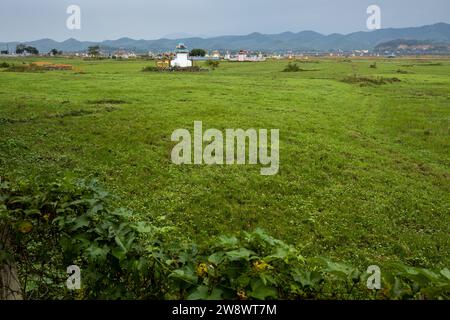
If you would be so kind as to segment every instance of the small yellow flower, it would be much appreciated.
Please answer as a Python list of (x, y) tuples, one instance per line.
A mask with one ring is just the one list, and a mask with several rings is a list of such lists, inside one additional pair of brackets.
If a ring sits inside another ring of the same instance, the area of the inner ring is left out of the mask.
[(256, 261), (253, 263), (253, 267), (254, 271), (259, 272), (261, 272), (270, 268), (270, 265), (263, 261)]
[(241, 291), (240, 289), (237, 293), (239, 299), (242, 300), (246, 300), (247, 298), (246, 292), (245, 291), (241, 289)]
[(208, 268), (207, 264), (203, 263), (200, 263), (197, 268), (197, 272), (198, 276), (203, 277), (207, 276), (208, 272)]
[(33, 227), (32, 223), (27, 221), (23, 222), (21, 222), (18, 227), (18, 229), (21, 233), (26, 234), (32, 231)]

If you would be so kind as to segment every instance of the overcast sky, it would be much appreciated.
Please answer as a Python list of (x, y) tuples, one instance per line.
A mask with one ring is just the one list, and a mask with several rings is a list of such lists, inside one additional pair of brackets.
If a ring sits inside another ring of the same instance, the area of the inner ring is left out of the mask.
[[(96, 41), (126, 37), (137, 39), (156, 39), (167, 35), (184, 34), (205, 36), (246, 34), (254, 32), (269, 33), (278, 33), (286, 31), (295, 31), (312, 30), (326, 34), (335, 33), (349, 33), (366, 29), (367, 7), (372, 4), (380, 5), (382, 12), (382, 28), (418, 26), (440, 22), (450, 23), (450, 0), (317, 0), (138, 0), (0, 0), (0, 41), (27, 41), (45, 38), (51, 38), (59, 41), (71, 38)], [(81, 30), (70, 30), (65, 26), (68, 15), (65, 11), (69, 5), (79, 5), (81, 9)]]

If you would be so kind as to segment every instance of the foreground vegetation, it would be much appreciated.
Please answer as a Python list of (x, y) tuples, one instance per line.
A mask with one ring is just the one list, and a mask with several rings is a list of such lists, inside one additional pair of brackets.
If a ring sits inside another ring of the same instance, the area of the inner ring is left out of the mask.
[[(115, 207), (126, 207), (127, 230), (139, 239), (123, 258), (114, 237), (101, 240), (101, 246), (91, 248), (93, 237), (77, 246), (73, 243), (64, 247), (61, 240), (66, 232), (90, 233), (84, 217), (80, 228), (70, 231), (73, 220), (91, 207), (80, 203), (43, 229), (35, 228), (37, 216), (31, 219), (32, 231), (22, 234), (25, 238), (52, 231), (54, 249), (63, 248), (50, 273), (63, 277), (68, 262), (79, 258), (83, 268), (94, 271), (86, 278), (90, 285), (82, 297), (193, 298), (206, 296), (264, 298), (257, 293), (265, 291), (266, 298), (343, 297), (409, 298), (446, 297), (443, 287), (450, 256), (449, 230), (450, 224), (450, 152), (449, 143), (450, 62), (446, 60), (400, 59), (371, 61), (341, 59), (296, 61), (296, 72), (285, 72), (287, 61), (271, 61), (264, 63), (221, 63), (218, 69), (199, 73), (157, 73), (140, 71), (153, 63), (142, 61), (89, 61), (49, 58), (53, 64), (74, 65), (73, 71), (17, 72), (0, 68), (0, 176), (7, 178), (21, 196), (35, 197), (50, 192), (48, 187), (35, 187), (43, 181), (94, 177), (118, 198), (111, 209), (95, 209), (101, 220), (117, 228), (122, 224)], [(170, 162), (171, 134), (177, 128), (192, 129), (194, 120), (201, 120), (208, 128), (280, 128), (280, 174), (263, 178), (255, 166), (175, 166)], [(94, 270), (98, 254), (115, 270), (104, 269), (125, 286), (117, 292), (101, 291), (109, 284), (96, 282)], [(364, 289), (364, 270), (374, 264), (384, 269), (386, 290), (375, 294)], [(36, 280), (24, 289), (26, 297), (67, 297), (63, 282), (48, 280), (53, 289), (47, 293)], [(346, 279), (331, 277), (326, 264), (333, 260), (344, 272)], [(40, 205), (19, 202), (17, 209), (6, 204), (5, 216), (29, 206), (41, 213)], [(137, 283), (135, 277), (144, 277), (154, 292), (129, 289)], [(26, 219), (21, 213), (10, 222), (27, 231)], [(406, 287), (395, 294), (387, 288), (399, 288), (389, 278), (392, 273)], [(64, 191), (70, 204), (85, 193)], [(237, 275), (225, 275), (236, 262), (242, 267)], [(7, 60), (8, 67), (22, 64), (22, 60)], [(271, 259), (276, 252), (285, 250), (286, 256)], [(133, 223), (143, 223), (145, 230), (137, 231)], [(142, 258), (141, 269), (152, 274), (135, 273)], [(328, 256), (325, 263), (312, 257)], [(149, 225), (153, 231), (147, 235), (142, 234)], [(152, 257), (153, 252), (161, 254), (160, 260)], [(305, 279), (313, 283), (308, 290)], [(34, 59), (24, 59), (27, 66)], [(209, 257), (219, 252), (217, 260)], [(430, 287), (440, 289), (430, 294)], [(269, 236), (258, 228), (269, 230)], [(69, 253), (70, 247), (80, 249)]]
[[(129, 210), (113, 208), (111, 197), (94, 183), (64, 181), (37, 185), (22, 183), (15, 187), (6, 181), (0, 181), (0, 216), (3, 239), (7, 246), (0, 248), (1, 263), (6, 262), (18, 271), (20, 293), (24, 298), (45, 299), (62, 299), (66, 298), (87, 299), (242, 299), (356, 299), (360, 298), (419, 299), (450, 299), (450, 272), (447, 268), (435, 271), (396, 264), (383, 273), (382, 290), (368, 290), (367, 279), (369, 275), (350, 265), (330, 261), (319, 257), (306, 259), (296, 248), (271, 237), (261, 229), (247, 233), (239, 238), (232, 236), (221, 236), (205, 245), (200, 245), (190, 242), (178, 242), (170, 236), (171, 228), (159, 227), (140, 221), (135, 221), (135, 214)], [(64, 287), (66, 276), (63, 271), (74, 262), (82, 269), (83, 289), (73, 294)]]

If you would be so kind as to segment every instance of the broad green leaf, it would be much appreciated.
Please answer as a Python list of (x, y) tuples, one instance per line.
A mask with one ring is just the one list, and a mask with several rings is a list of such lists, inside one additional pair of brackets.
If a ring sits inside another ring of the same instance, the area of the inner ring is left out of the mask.
[(216, 252), (208, 257), (208, 261), (213, 264), (217, 265), (221, 263), (223, 261), (225, 253), (223, 252)]
[(224, 236), (223, 235), (218, 238), (218, 244), (223, 247), (227, 248), (231, 248), (236, 246), (238, 243), (239, 242), (237, 238), (233, 236), (234, 237)]
[(446, 268), (445, 268), (441, 270), (440, 273), (449, 280), (450, 280), (450, 270)]
[(88, 217), (85, 215), (81, 215), (83, 216), (78, 217), (74, 220), (74, 224), (71, 229), (73, 231), (80, 229), (80, 228), (89, 226), (90, 222)]
[(266, 300), (267, 298), (271, 298), (276, 299), (278, 296), (277, 290), (268, 286), (264, 285), (263, 281), (259, 279), (257, 280), (252, 281), (251, 288), (252, 286), (252, 291), (248, 294), (249, 296), (259, 300)]
[(185, 268), (183, 269), (178, 269), (172, 272), (169, 276), (169, 277), (177, 279), (193, 284), (197, 283), (198, 278), (197, 276), (191, 268)]
[(254, 252), (245, 248), (240, 248), (240, 249), (227, 252), (226, 255), (230, 261), (234, 261), (243, 259), (248, 260), (249, 260), (250, 256), (255, 254), (254, 253)]
[(94, 243), (86, 249), (88, 253), (94, 260), (103, 261), (107, 258), (106, 257), (110, 250), (107, 246), (105, 246), (102, 248), (97, 245), (97, 244)]
[(198, 286), (187, 298), (187, 300), (206, 300), (209, 296), (209, 288), (206, 286)]
[(126, 252), (124, 251), (119, 247), (114, 247), (111, 252), (113, 256), (120, 260), (120, 261), (125, 259), (126, 257)]

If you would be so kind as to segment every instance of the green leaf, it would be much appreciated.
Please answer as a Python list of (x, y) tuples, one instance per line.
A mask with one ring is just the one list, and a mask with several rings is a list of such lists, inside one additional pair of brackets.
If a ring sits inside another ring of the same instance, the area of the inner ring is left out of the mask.
[(441, 270), (440, 273), (449, 280), (450, 280), (450, 270), (446, 268), (445, 268)]
[(187, 298), (187, 300), (206, 300), (209, 296), (209, 288), (206, 286), (198, 286)]
[(126, 257), (126, 252), (124, 251), (119, 247), (116, 247), (111, 250), (112, 255), (121, 261), (125, 259)]
[(85, 215), (81, 215), (83, 216), (78, 217), (74, 220), (74, 224), (71, 228), (71, 231), (74, 231), (80, 229), (80, 228), (89, 226), (90, 223), (89, 218)]
[(143, 222), (139, 222), (134, 225), (135, 230), (139, 233), (153, 233), (155, 229), (155, 227), (147, 223)]
[(261, 240), (273, 246), (274, 245), (279, 241), (272, 237), (267, 234), (266, 231), (260, 228), (257, 228), (253, 233), (253, 234), (258, 236)]
[(322, 274), (316, 271), (305, 271), (297, 269), (296, 269), (293, 274), (293, 279), (298, 282), (305, 288), (318, 288), (318, 287), (323, 280), (323, 278)]
[(272, 298), (276, 299), (278, 296), (277, 290), (268, 286), (264, 285), (263, 281), (259, 279), (254, 281), (251, 283), (252, 290), (249, 294), (249, 296), (259, 300), (265, 300), (268, 298)]
[(223, 290), (216, 288), (214, 288), (210, 295), (207, 299), (208, 300), (219, 300), (223, 299), (222, 296), (224, 292), (223, 291)]
[(169, 276), (171, 278), (173, 278), (181, 280), (188, 283), (193, 284), (197, 283), (198, 279), (197, 275), (194, 272), (191, 268), (187, 267), (183, 268), (185, 269), (178, 269), (173, 271)]
[(223, 252), (216, 252), (208, 257), (208, 261), (213, 264), (217, 265), (221, 263), (223, 261), (225, 253)]
[(245, 248), (240, 248), (240, 249), (227, 252), (226, 255), (230, 261), (235, 261), (245, 259), (245, 260), (249, 260), (250, 256), (255, 254), (254, 253), (254, 252)]
[(110, 250), (106, 245), (102, 248), (97, 245), (97, 244), (94, 243), (88, 247), (87, 250), (86, 250), (90, 257), (95, 260), (102, 261), (106, 260), (106, 257)]
[(264, 260), (269, 261), (271, 261), (277, 259), (284, 260), (288, 257), (290, 252), (289, 248), (279, 247), (277, 247), (275, 253), (269, 256)]
[(128, 251), (122, 241), (119, 236), (115, 236), (115, 238), (114, 238), (116, 243), (120, 248), (120, 249), (126, 253)]
[(218, 238), (218, 242), (219, 246), (221, 246), (225, 248), (231, 248), (236, 246), (239, 242), (237, 238), (233, 236), (234, 237), (224, 236), (223, 235)]

